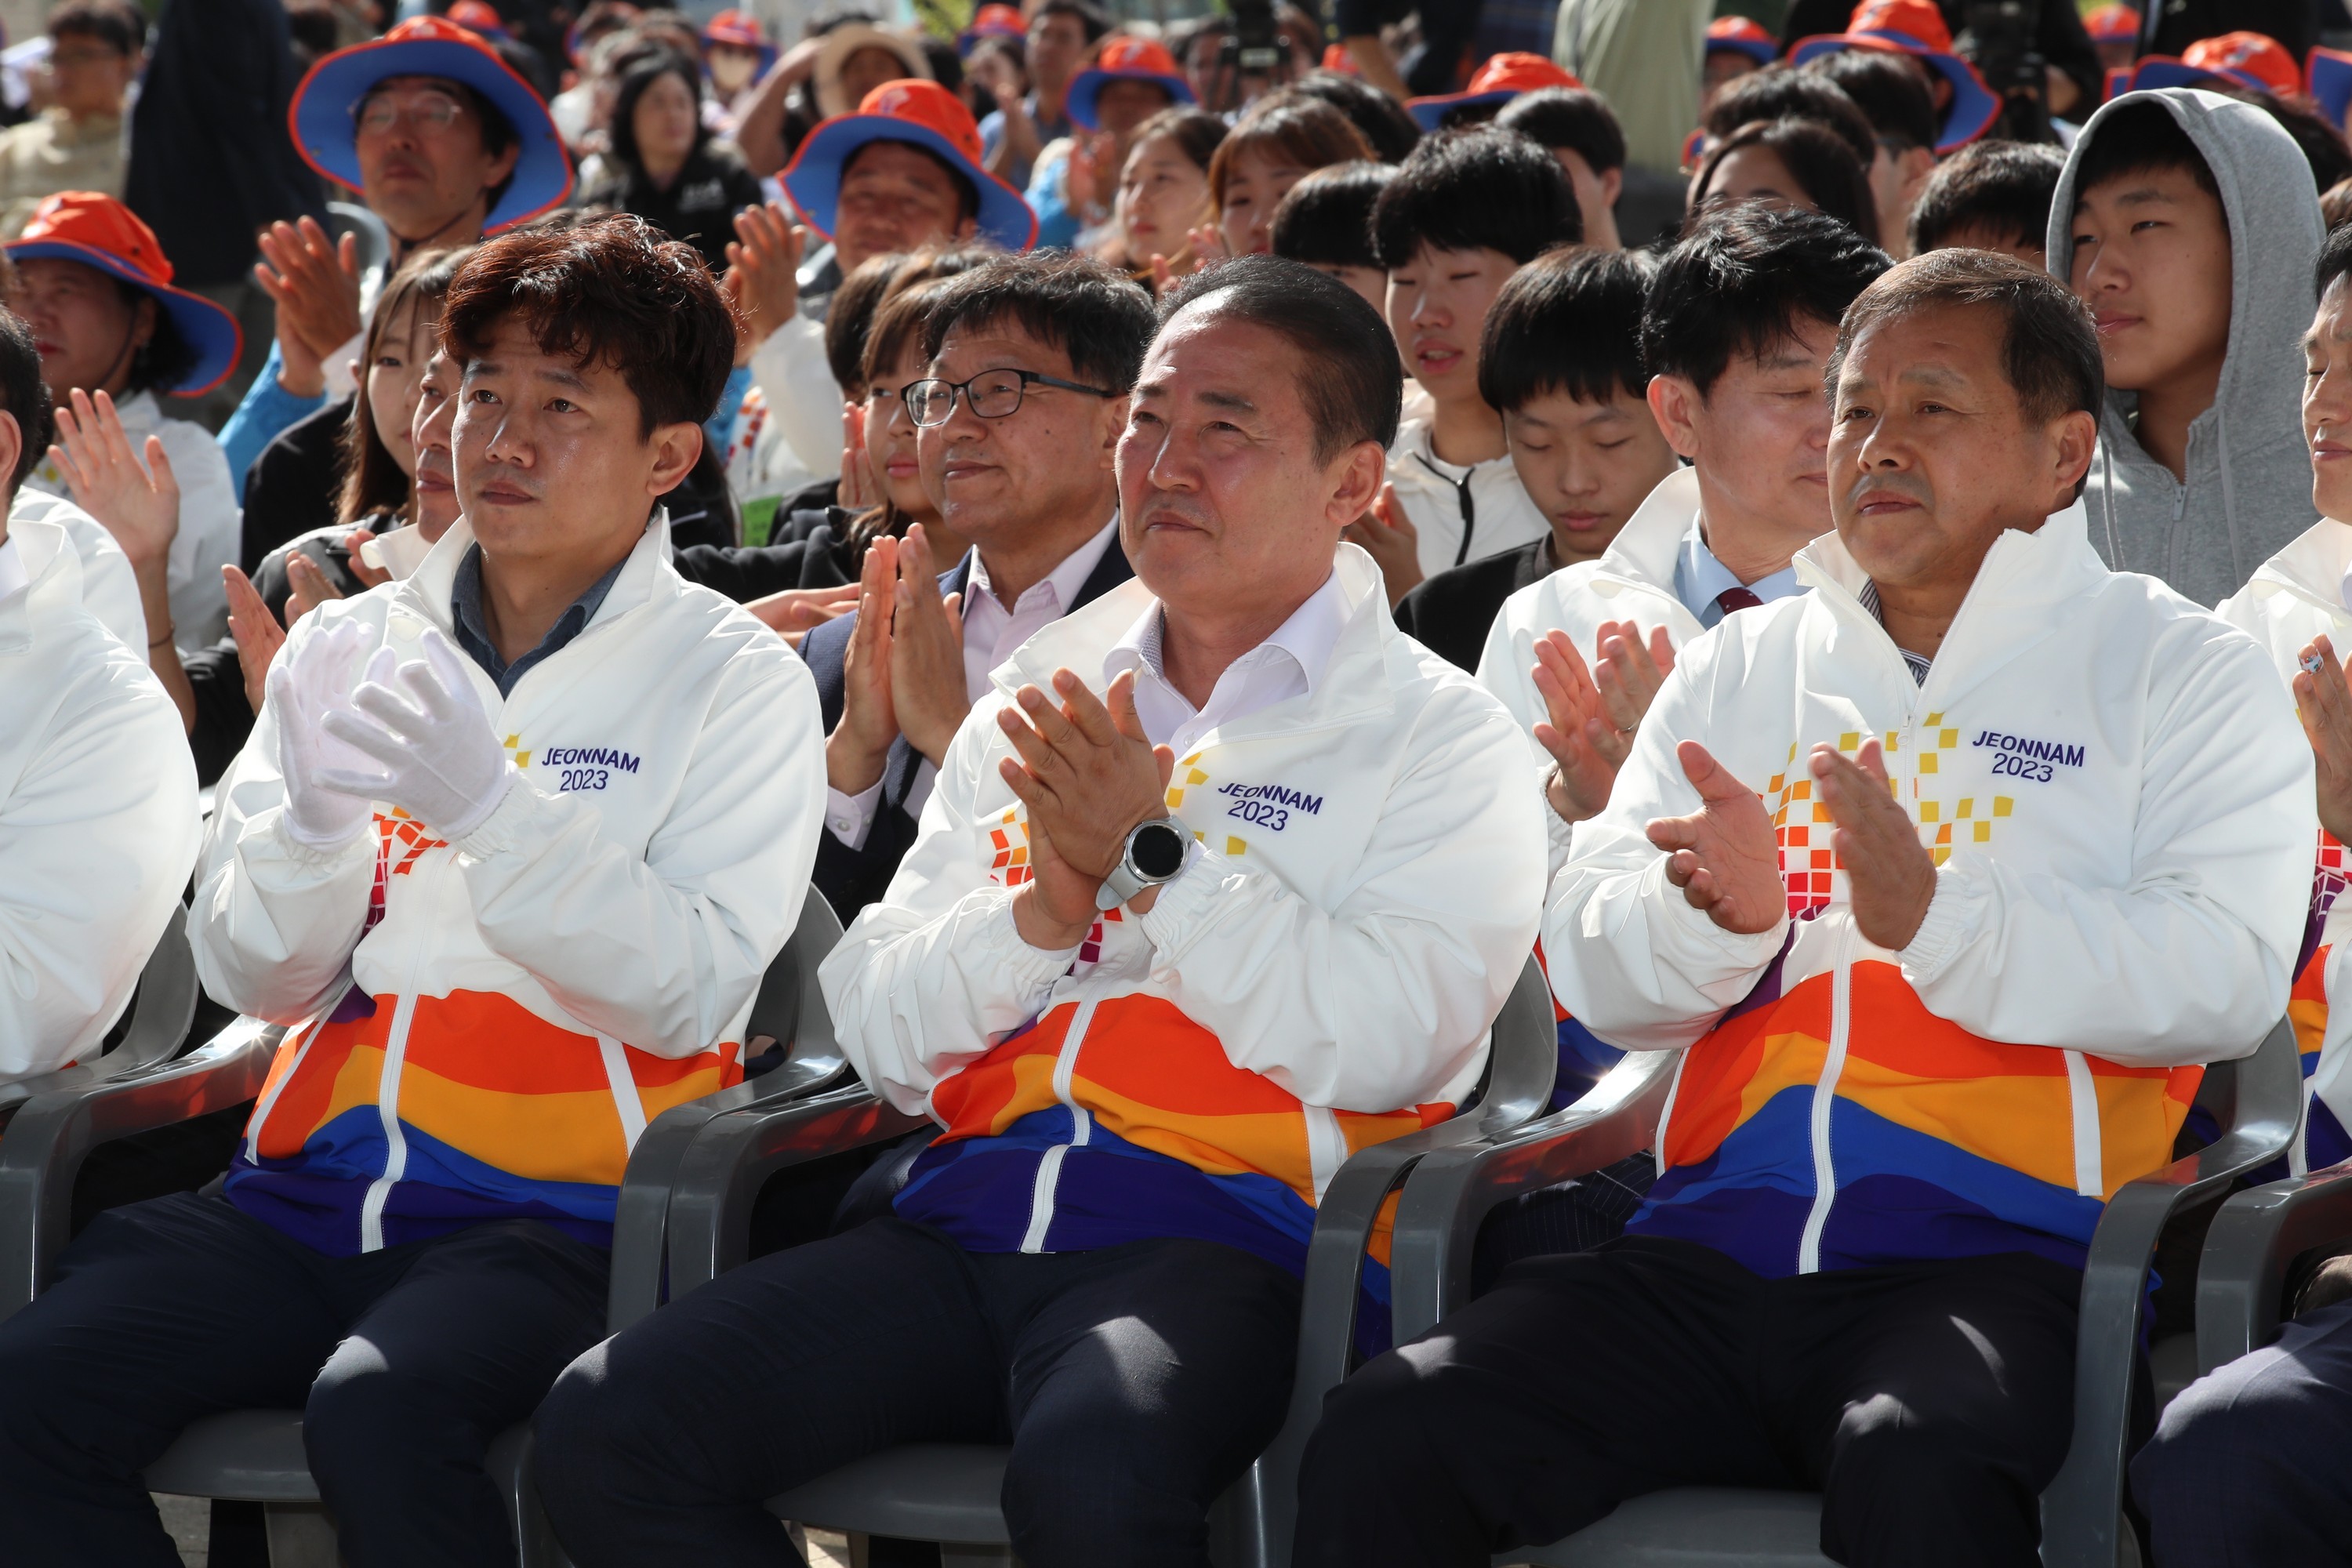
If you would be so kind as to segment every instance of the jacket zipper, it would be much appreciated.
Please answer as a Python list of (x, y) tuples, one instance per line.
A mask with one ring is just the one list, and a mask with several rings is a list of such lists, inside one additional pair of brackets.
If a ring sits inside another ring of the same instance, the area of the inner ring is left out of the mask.
[(1042, 1253), (1053, 1220), (1058, 1173), (1070, 1147), (1085, 1146), (1089, 1141), (1092, 1121), (1088, 1112), (1075, 1103), (1072, 1086), (1076, 1063), (1097, 1005), (1092, 996), (1077, 1005), (1055, 1063), (1053, 1084), (1056, 1099), (1072, 1115), (1073, 1130), (1068, 1141), (1045, 1150), (1034, 1176), (1031, 1220), (1019, 1249), (1025, 1253)]
[(1836, 1195), (1836, 1176), (1830, 1139), (1832, 1113), (1850, 1036), (1852, 1005), (1851, 985), (1853, 942), (1856, 930), (1849, 911), (1838, 934), (1833, 973), (1831, 1038), (1811, 1108), (1811, 1138), (1816, 1193), (1801, 1237), (1797, 1272), (1807, 1274), (1819, 1271), (1821, 1240)]
[[(378, 1094), (379, 1116), (387, 1148), (384, 1173), (371, 1184), (362, 1202), (360, 1241), (362, 1253), (381, 1250), (384, 1245), (382, 1215), (393, 1187), (404, 1178), (407, 1149), (398, 1110), (401, 1080), (424, 955), (424, 942), (413, 944), (407, 975), (399, 995), (387, 1040)], [(423, 902), (426, 879), (436, 882), (447, 857), (442, 855), (417, 866), (418, 886), (412, 891), (411, 901)]]

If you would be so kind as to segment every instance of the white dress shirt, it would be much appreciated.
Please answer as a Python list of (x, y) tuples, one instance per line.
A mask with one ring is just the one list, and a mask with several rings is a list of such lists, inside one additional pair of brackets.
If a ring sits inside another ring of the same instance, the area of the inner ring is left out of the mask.
[(5, 603), (28, 586), (28, 576), (20, 553), (13, 538), (0, 538), (0, 603)]
[(1181, 757), (1212, 731), (1297, 697), (1313, 695), (1348, 618), (1348, 605), (1335, 573), (1262, 643), (1233, 662), (1218, 678), (1204, 706), (1197, 710), (1165, 678), (1162, 653), (1164, 610), (1156, 603), (1107, 651), (1103, 671), (1105, 688), (1121, 672), (1134, 671), (1137, 714), (1153, 744), (1167, 744)]
[[(1117, 536), (1118, 519), (1115, 513), (1098, 532), (1068, 556), (1045, 579), (1026, 589), (1008, 610), (991, 587), (983, 558), (975, 552), (961, 603), (963, 656), (968, 700), (975, 701), (990, 689), (990, 673), (1034, 634), (1075, 608), (1080, 593)], [(884, 780), (854, 796), (827, 786), (826, 829), (848, 848), (862, 848), (878, 809)], [(936, 780), (936, 766), (928, 759), (922, 760), (904, 805), (908, 815), (919, 819)]]
[(1744, 587), (1763, 605), (1806, 592), (1792, 564), (1748, 584), (1719, 562), (1706, 541), (1701, 515), (1695, 512), (1677, 552), (1674, 583), (1675, 595), (1708, 630), (1721, 623), (1727, 613), (1717, 599), (1725, 590)]

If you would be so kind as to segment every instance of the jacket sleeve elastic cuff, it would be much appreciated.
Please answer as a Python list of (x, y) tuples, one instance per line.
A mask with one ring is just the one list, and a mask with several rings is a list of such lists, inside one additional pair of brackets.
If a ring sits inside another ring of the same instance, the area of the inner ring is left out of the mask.
[(992, 889), (972, 896), (993, 902), (980, 928), (984, 949), (992, 950), (992, 960), (985, 964), (1000, 976), (1015, 1002), (1040, 1001), (1078, 956), (1079, 946), (1060, 950), (1042, 950), (1030, 945), (1019, 931), (1013, 911), (1012, 890)]
[(289, 861), (307, 871), (324, 872), (352, 858), (355, 847), (369, 843), (368, 823), (363, 820), (359, 829), (339, 843), (321, 846), (306, 841), (295, 833), (291, 814), (280, 806), (269, 831), (274, 846)]
[[(1542, 807), (1546, 830), (1548, 853), (1547, 889), (1566, 864), (1570, 855), (1575, 825), (1562, 818), (1546, 796)], [(1539, 782), (1539, 791), (1549, 778), (1547, 773)]]
[(501, 800), (484, 820), (468, 832), (453, 839), (454, 846), (462, 853), (479, 861), (516, 848), (525, 842), (530, 822), (543, 813), (549, 802), (522, 778), (513, 778)]
[(1906, 979), (1916, 986), (1933, 983), (1962, 951), (1983, 899), (1981, 893), (1969, 891), (1950, 874), (1939, 871), (1936, 889), (1923, 921), (1909, 943), (1898, 955)]
[(1224, 877), (1223, 858), (1201, 844), (1195, 844), (1182, 869), (1161, 886), (1150, 910), (1137, 918), (1145, 935), (1164, 961), (1174, 962), (1210, 926)]

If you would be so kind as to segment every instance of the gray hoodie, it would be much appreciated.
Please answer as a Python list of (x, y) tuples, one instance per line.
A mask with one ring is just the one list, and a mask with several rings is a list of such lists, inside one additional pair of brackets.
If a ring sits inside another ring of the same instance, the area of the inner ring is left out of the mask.
[(2312, 272), (2325, 234), (2309, 165), (2293, 140), (2261, 109), (2191, 88), (2125, 94), (2102, 107), (2084, 127), (2060, 177), (2047, 230), (2049, 267), (2063, 281), (2068, 277), (2075, 177), (2086, 150), (2119, 108), (2152, 100), (2162, 103), (2199, 149), (2215, 177), (2231, 228), (2232, 297), (2228, 350), (2214, 404), (2189, 425), (2185, 486), (2138, 445), (2130, 424), (2137, 395), (2109, 389), (2099, 446), (2084, 495), (2093, 544), (2110, 568), (2156, 575), (2186, 596), (2210, 607), (2236, 592), (2263, 563), (2317, 520), (2299, 414), (2304, 372), (2300, 343), (2313, 316)]

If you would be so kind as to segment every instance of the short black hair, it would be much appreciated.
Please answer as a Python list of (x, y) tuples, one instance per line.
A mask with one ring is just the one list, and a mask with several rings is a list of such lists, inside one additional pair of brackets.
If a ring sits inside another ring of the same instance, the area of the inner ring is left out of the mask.
[(0, 407), (14, 417), (19, 429), (21, 447), (13, 470), (7, 477), (7, 499), (12, 501), (18, 489), (46, 455), (55, 433), (52, 399), (42, 377), (40, 357), (29, 327), (12, 311), (0, 308)]
[(2315, 267), (2314, 282), (2315, 297), (2324, 295), (2329, 286), (2337, 279), (2352, 273), (2352, 225), (2329, 230), (2326, 237)]
[(2075, 166), (2072, 193), (2077, 203), (2096, 187), (2129, 174), (2175, 169), (2189, 174), (2202, 189), (2220, 199), (2218, 183), (2208, 162), (2161, 100), (2151, 100), (2118, 106), (2078, 141), (2079, 161)]
[(850, 401), (862, 401), (866, 378), (864, 368), (870, 330), (883, 305), (901, 292), (971, 269), (991, 258), (992, 252), (971, 247), (948, 248), (925, 247), (910, 253), (896, 253), (870, 258), (843, 279), (830, 300), (824, 331), (824, 350), (831, 374)]
[(1800, 69), (1826, 78), (1846, 93), (1871, 123), (1876, 137), (1898, 142), (1901, 150), (1924, 149), (1933, 153), (1940, 140), (1939, 122), (1932, 95), (1912, 63), (1882, 50), (1853, 48), (1832, 51), (1814, 58)]
[(530, 331), (541, 353), (608, 365), (621, 375), (640, 405), (641, 438), (664, 426), (711, 418), (733, 367), (737, 316), (697, 252), (632, 215), (615, 214), (563, 229), (524, 228), (501, 234), (477, 246), (451, 281), (440, 321), (441, 342), (454, 358), (467, 362), (481, 356), (499, 323), (514, 320)]
[(135, 8), (118, 0), (66, 0), (49, 13), (46, 26), (47, 36), (57, 41), (71, 35), (92, 38), (127, 58), (141, 52), (147, 30), (144, 16)]
[(1951, 236), (1974, 228), (2038, 248), (2045, 247), (2050, 212), (2065, 157), (2055, 146), (2004, 141), (1980, 141), (1965, 147), (1938, 164), (1924, 186), (1909, 221), (1909, 245), (1915, 255), (1946, 246)]
[(1891, 265), (1886, 256), (1844, 224), (1817, 212), (1747, 205), (1716, 214), (1665, 253), (1650, 288), (1640, 331), (1643, 357), (1650, 374), (1680, 375), (1706, 396), (1738, 352), (1755, 358), (1794, 334), (1801, 320), (1835, 326), (1853, 300)]
[(1381, 268), (1372, 236), (1372, 212), (1382, 191), (1397, 174), (1394, 166), (1366, 161), (1354, 161), (1317, 170), (1294, 185), (1276, 207), (1271, 226), (1271, 248), (1274, 255), (1312, 265)]
[(1122, 395), (1130, 390), (1156, 327), (1150, 297), (1129, 276), (1088, 257), (1066, 251), (1052, 250), (996, 257), (938, 287), (923, 330), (922, 352), (933, 359), (955, 329), (1003, 322), (1063, 351), (1076, 380)]
[(1620, 123), (1603, 98), (1584, 89), (1547, 88), (1517, 96), (1506, 105), (1494, 122), (1498, 128), (1520, 132), (1549, 150), (1573, 150), (1596, 175), (1624, 166), (1627, 147)]
[(1486, 127), (1434, 132), (1417, 146), (1380, 195), (1373, 213), (1374, 248), (1382, 267), (1406, 266), (1423, 245), (1448, 250), (1494, 249), (1523, 264), (1557, 245), (1580, 243), (1583, 237), (1580, 210), (1568, 175), (1549, 152), (1522, 133)]
[(1081, 25), (1087, 44), (1091, 47), (1111, 30), (1111, 25), (1104, 11), (1087, 0), (1045, 0), (1029, 14), (1028, 24), (1032, 28), (1044, 17), (1055, 15), (1066, 15), (1076, 17)]
[(1867, 115), (1843, 89), (1827, 77), (1775, 64), (1736, 79), (1715, 101), (1707, 112), (1704, 127), (1711, 139), (1722, 141), (1750, 121), (1785, 118), (1808, 119), (1827, 126), (1843, 141), (1865, 170), (1873, 163), (1878, 146), (1876, 133)]
[(1309, 73), (1282, 90), (1322, 100), (1347, 116), (1363, 135), (1383, 163), (1400, 163), (1422, 140), (1422, 128), (1400, 102), (1357, 77), (1319, 69)]
[[(1876, 209), (1864, 164), (1856, 162), (1841, 138), (1819, 121), (1791, 118), (1746, 124), (1712, 148), (1690, 188), (1696, 199), (1685, 220), (1685, 233), (1725, 205), (1708, 191), (1721, 164), (1740, 150), (1759, 146), (1777, 158), (1815, 208), (1850, 226), (1872, 244), (1878, 240)], [(1727, 201), (1735, 205), (1742, 199), (1735, 195)]]
[(2312, 170), (2316, 191), (2325, 192), (2352, 174), (2352, 148), (2340, 128), (2305, 101), (2248, 92), (2242, 98), (2268, 113), (2295, 142)]
[(1842, 319), (1838, 340), (1825, 367), (1825, 381), (1833, 399), (1840, 371), (1853, 343), (1869, 328), (1904, 314), (1941, 308), (1994, 308), (2004, 312), (2003, 369), (2027, 419), (2042, 424), (2076, 410), (2099, 416), (2105, 390), (2103, 356), (2090, 311), (2067, 286), (2045, 271), (1996, 252), (1947, 247), (1894, 266), (1858, 296)]
[(1585, 402), (1602, 403), (1620, 393), (1640, 398), (1650, 378), (1641, 344), (1641, 321), (1655, 262), (1636, 253), (1578, 247), (1551, 252), (1518, 269), (1499, 291), (1486, 319), (1478, 363), (1479, 395), (1492, 407), (1505, 414), (1556, 391)]
[(1269, 255), (1235, 258), (1186, 279), (1160, 306), (1160, 331), (1190, 307), (1239, 318), (1278, 333), (1297, 350), (1296, 380), (1315, 430), (1314, 461), (1328, 464), (1342, 451), (1368, 440), (1385, 449), (1393, 445), (1401, 415), (1402, 374), (1394, 341), (1380, 314), (1346, 285), (1298, 262)]
[(845, 181), (852, 167), (874, 147), (887, 143), (902, 147), (920, 154), (949, 176), (958, 195), (958, 222), (976, 218), (980, 208), (979, 191), (973, 180), (929, 148), (913, 141), (883, 135), (855, 148), (843, 159), (835, 184), (836, 192)]

